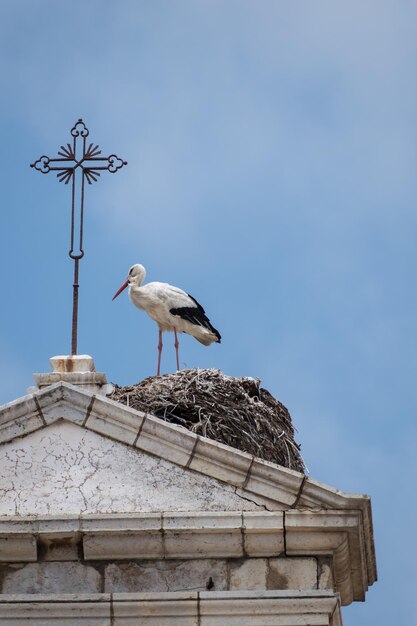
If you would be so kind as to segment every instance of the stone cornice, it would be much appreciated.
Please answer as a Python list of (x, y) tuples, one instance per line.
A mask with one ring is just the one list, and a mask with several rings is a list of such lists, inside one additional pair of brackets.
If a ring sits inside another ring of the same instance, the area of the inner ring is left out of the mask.
[(82, 626), (125, 626), (129, 624), (149, 624), (149, 626), (224, 626), (224, 624), (244, 624), (248, 626), (261, 626), (267, 623), (271, 626), (298, 626), (302, 624), (313, 624), (317, 626), (341, 626), (340, 606), (336, 594), (324, 591), (313, 591), (305, 592), (291, 590), (286, 591), (219, 592), (125, 593), (82, 595), (2, 595), (0, 601), (0, 622), (10, 625), (19, 624), (26, 618), (32, 626), (53, 626), (61, 620), (69, 620)]
[[(67, 539), (73, 537), (82, 542), (84, 558), (88, 560), (150, 559), (231, 558), (278, 556), (284, 553), (283, 512), (244, 512), (240, 512), (148, 513), (113, 515), (83, 515), (75, 517), (0, 517), (0, 562), (37, 561), (36, 541)], [(8, 541), (1, 543), (1, 537), (7, 537)]]
[(340, 594), (343, 606), (355, 600), (363, 600), (369, 583), (360, 511), (330, 510), (292, 510), (283, 512), (232, 512), (160, 513), (109, 515), (84, 515), (76, 517), (57, 517), (0, 518), (0, 537), (7, 537), (8, 541), (3, 544), (0, 538), (0, 562), (37, 561), (36, 545), (71, 538), (81, 543), (85, 561), (141, 559), (249, 558), (287, 556), (332, 556), (335, 588)]
[(364, 541), (361, 510), (349, 510), (318, 510), (314, 511), (296, 510), (286, 511), (284, 523), (285, 532), (286, 554), (290, 556), (308, 555), (312, 556), (332, 554), (335, 586), (341, 596), (343, 605), (349, 604), (355, 600), (364, 600), (368, 585), (375, 581), (369, 579), (367, 556)]

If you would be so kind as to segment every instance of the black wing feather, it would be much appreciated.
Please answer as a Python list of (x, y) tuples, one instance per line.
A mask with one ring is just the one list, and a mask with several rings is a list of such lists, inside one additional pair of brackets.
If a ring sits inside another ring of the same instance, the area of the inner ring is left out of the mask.
[(213, 327), (205, 313), (204, 308), (199, 304), (195, 298), (194, 299), (189, 293), (188, 295), (195, 304), (196, 306), (190, 307), (186, 307), (174, 308), (170, 309), (170, 313), (192, 323), (196, 325), (202, 326), (214, 333), (220, 344), (221, 338), (220, 333)]

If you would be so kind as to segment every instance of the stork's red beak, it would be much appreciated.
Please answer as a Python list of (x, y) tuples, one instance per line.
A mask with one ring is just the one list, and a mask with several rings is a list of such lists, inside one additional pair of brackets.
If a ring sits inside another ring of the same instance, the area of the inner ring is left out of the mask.
[(129, 284), (129, 280), (127, 279), (122, 285), (113, 297), (112, 300), (113, 302), (115, 298), (119, 296), (122, 292)]

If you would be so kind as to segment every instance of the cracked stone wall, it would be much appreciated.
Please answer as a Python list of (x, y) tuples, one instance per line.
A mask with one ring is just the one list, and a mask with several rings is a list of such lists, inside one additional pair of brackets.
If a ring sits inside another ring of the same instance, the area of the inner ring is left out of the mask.
[(302, 557), (281, 557), (269, 559), (260, 558), (246, 559), (200, 559), (186, 561), (178, 560), (107, 562), (99, 562), (89, 563), (77, 561), (63, 562), (52, 561), (24, 564), (0, 564), (1, 593), (13, 594), (18, 593), (49, 594), (55, 593), (146, 592), (184, 591), (269, 590), (301, 589), (305, 590), (322, 589), (331, 589), (333, 585), (330, 560), (326, 558)]
[(162, 459), (156, 458), (65, 421), (60, 421), (44, 429), (2, 445), (0, 449), (0, 515), (119, 513), (141, 511), (196, 511), (263, 510), (262, 506), (236, 493), (236, 488), (209, 477), (182, 468)]

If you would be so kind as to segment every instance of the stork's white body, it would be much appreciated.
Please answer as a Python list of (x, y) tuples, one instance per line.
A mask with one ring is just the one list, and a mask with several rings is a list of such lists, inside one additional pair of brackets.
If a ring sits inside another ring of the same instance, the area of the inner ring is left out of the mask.
[(207, 346), (214, 342), (220, 343), (221, 337), (218, 331), (212, 326), (201, 305), (191, 296), (182, 290), (167, 283), (157, 282), (152, 282), (142, 286), (146, 273), (145, 268), (139, 263), (130, 268), (128, 278), (114, 296), (113, 300), (127, 287), (129, 287), (129, 297), (133, 304), (147, 313), (151, 318), (157, 322), (159, 329), (158, 356), (158, 367), (157, 371), (159, 375), (162, 347), (162, 332), (167, 331), (173, 331), (175, 335), (175, 343), (177, 366), (179, 370), (178, 341), (177, 332), (190, 334), (203, 344)]
[(193, 336), (204, 345), (209, 345), (214, 342), (218, 341), (216, 334), (204, 326), (191, 322), (171, 313), (171, 309), (197, 309), (196, 302), (187, 293), (180, 289), (167, 283), (157, 282), (152, 282), (142, 286), (133, 284), (129, 286), (129, 298), (134, 305), (143, 310), (157, 323), (159, 328), (162, 332), (167, 331), (175, 331), (189, 334)]

